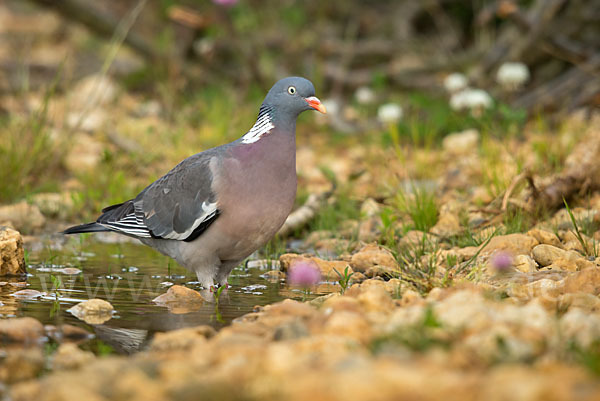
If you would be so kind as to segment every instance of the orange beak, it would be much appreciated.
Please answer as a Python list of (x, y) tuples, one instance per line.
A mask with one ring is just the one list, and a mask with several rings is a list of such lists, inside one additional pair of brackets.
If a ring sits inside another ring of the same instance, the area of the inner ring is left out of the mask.
[(326, 114), (326, 109), (325, 107), (317, 97), (313, 96), (304, 99), (309, 105), (309, 106), (318, 111), (324, 114)]

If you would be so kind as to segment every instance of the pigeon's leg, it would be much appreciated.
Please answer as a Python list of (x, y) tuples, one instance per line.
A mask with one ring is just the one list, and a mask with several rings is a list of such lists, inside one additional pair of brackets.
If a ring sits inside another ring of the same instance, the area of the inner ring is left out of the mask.
[(205, 290), (209, 290), (213, 288), (215, 283), (216, 268), (207, 267), (203, 266), (203, 267), (195, 269), (195, 271), (198, 280), (202, 286)]
[(233, 269), (238, 265), (239, 265), (240, 261), (223, 261), (221, 265), (218, 270), (216, 277), (216, 281), (218, 286), (227, 286), (228, 289), (228, 285), (227, 281), (228, 277)]

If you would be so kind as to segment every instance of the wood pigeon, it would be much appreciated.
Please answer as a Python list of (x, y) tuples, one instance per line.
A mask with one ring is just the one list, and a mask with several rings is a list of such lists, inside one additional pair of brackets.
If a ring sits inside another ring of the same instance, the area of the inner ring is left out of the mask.
[(75, 226), (64, 230), (65, 234), (106, 231), (112, 231), (139, 239), (143, 243), (171, 257), (184, 267), (195, 272), (201, 284), (206, 290), (226, 284), (231, 270), (252, 253), (266, 244), (284, 223), (294, 204), (297, 186), (295, 128), (298, 115), (307, 110), (316, 110), (326, 114), (325, 107), (315, 95), (314, 85), (308, 80), (300, 77), (288, 77), (279, 81), (270, 89), (261, 106), (255, 124), (239, 139), (188, 157), (163, 176), (151, 184), (133, 199), (103, 209), (96, 222)]

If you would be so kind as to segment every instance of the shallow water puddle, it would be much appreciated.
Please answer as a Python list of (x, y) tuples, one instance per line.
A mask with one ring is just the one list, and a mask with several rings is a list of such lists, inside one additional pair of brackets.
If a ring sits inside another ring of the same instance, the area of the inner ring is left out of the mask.
[[(156, 297), (166, 292), (170, 286), (177, 284), (199, 290), (195, 275), (144, 246), (130, 243), (122, 244), (104, 244), (88, 240), (76, 250), (66, 247), (60, 251), (47, 250), (30, 256), (27, 283), (13, 281), (0, 286), (0, 318), (31, 316), (48, 325), (72, 324), (84, 328), (96, 337), (83, 347), (102, 353), (108, 344), (117, 353), (130, 353), (143, 349), (155, 332), (161, 332), (186, 327), (206, 324), (219, 329), (238, 317), (253, 310), (256, 305), (264, 305), (292, 297), (300, 299), (305, 296), (301, 291), (289, 288), (279, 279), (267, 279), (265, 273), (271, 268), (255, 261), (235, 269), (229, 279), (230, 287), (221, 294), (217, 311), (215, 302), (206, 302), (180, 305), (170, 310), (151, 301)], [(112, 318), (101, 324), (87, 324), (66, 311), (77, 303), (92, 298), (99, 298), (110, 302), (116, 311)], [(323, 293), (311, 293), (311, 298)]]

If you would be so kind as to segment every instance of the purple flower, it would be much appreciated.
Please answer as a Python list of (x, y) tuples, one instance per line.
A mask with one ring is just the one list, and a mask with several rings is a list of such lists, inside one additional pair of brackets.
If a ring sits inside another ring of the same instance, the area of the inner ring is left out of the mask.
[(499, 273), (506, 272), (512, 267), (513, 262), (513, 258), (511, 254), (506, 252), (501, 251), (494, 254), (491, 259), (490, 262), (493, 268)]
[(291, 285), (298, 285), (304, 287), (309, 287), (315, 285), (320, 282), (321, 278), (321, 274), (319, 268), (311, 261), (299, 261), (292, 264), (288, 272), (288, 279)]
[(212, 0), (214, 4), (226, 7), (230, 7), (233, 6), (238, 3), (238, 0)]

